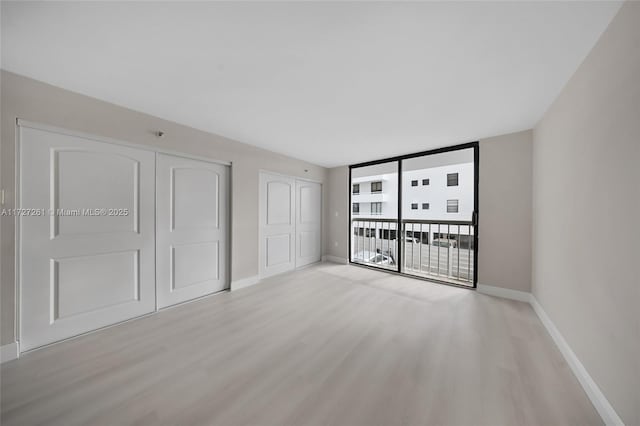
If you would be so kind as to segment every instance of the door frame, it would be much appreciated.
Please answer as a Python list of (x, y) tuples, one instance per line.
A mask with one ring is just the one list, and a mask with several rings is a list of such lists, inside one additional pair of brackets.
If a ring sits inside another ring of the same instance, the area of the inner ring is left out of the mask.
[[(317, 263), (322, 262), (322, 251), (324, 240), (323, 234), (324, 224), (324, 190), (323, 192), (324, 185), (322, 181), (315, 179), (276, 172), (266, 169), (260, 168), (258, 171), (258, 195), (260, 199), (260, 175), (264, 173), (290, 179), (304, 181), (319, 184), (320, 186), (320, 237), (320, 252), (321, 254), (320, 261), (298, 267), (294, 262), (294, 270), (302, 269), (308, 267)], [(260, 216), (262, 213), (262, 206), (259, 201), (258, 212), (258, 262), (260, 262), (260, 256), (262, 248), (262, 230), (260, 226)], [(261, 268), (259, 263), (258, 268), (258, 275), (259, 279), (263, 279), (279, 275), (277, 274), (267, 276), (263, 276), (261, 272)], [(297, 200), (294, 200), (294, 210), (295, 212)], [(294, 237), (296, 233), (296, 225), (294, 222)], [(294, 186), (294, 192), (296, 189)], [(297, 197), (297, 194), (293, 194)]]
[[(20, 127), (30, 128), (75, 137), (83, 138), (88, 140), (139, 149), (159, 154), (165, 154), (218, 164), (229, 167), (229, 179), (228, 188), (229, 192), (228, 221), (229, 230), (228, 259), (227, 265), (229, 274), (229, 287), (232, 280), (232, 249), (231, 232), (233, 225), (232, 207), (233, 201), (233, 162), (200, 155), (195, 155), (148, 145), (128, 142), (104, 136), (99, 136), (81, 131), (71, 130), (61, 127), (35, 122), (17, 117), (14, 126), (15, 137), (14, 168), (14, 181), (15, 209), (22, 209), (21, 188), (21, 160), (20, 156), (21, 148)], [(91, 333), (141, 318), (156, 314), (159, 310), (156, 303), (156, 309), (152, 312), (70, 337), (25, 351), (20, 348), (21, 334), (22, 297), (21, 256), (22, 249), (21, 240), (21, 216), (17, 216), (14, 221), (14, 334), (19, 354), (35, 351)], [(154, 239), (157, 230), (154, 216)], [(181, 303), (189, 303), (199, 298), (183, 302)], [(154, 184), (154, 200), (155, 198), (155, 182)], [(208, 297), (219, 293), (202, 297)]]
[[(387, 158), (348, 165), (348, 219), (347, 223), (348, 231), (348, 264), (370, 269), (409, 277), (426, 281), (475, 290), (478, 284), (478, 260), (479, 218), (479, 141), (471, 142)], [(474, 232), (474, 266), (472, 286), (466, 286), (432, 278), (422, 277), (402, 272), (402, 248), (403, 244), (399, 242), (397, 246), (397, 270), (381, 268), (352, 261), (352, 170), (357, 168), (388, 163), (397, 162), (398, 183), (397, 188), (397, 234), (398, 241), (403, 237), (402, 232), (402, 160), (455, 151), (463, 150), (465, 149), (473, 149), (474, 163), (474, 211), (472, 219)]]

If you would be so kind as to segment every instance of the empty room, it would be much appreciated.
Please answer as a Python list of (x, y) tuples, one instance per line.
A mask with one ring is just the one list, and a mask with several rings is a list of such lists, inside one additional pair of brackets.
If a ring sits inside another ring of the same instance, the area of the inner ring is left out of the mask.
[(157, 425), (518, 426), (640, 425), (640, 1), (450, 1), (418, 2), (211, 1), (1, 1), (0, 139), (0, 425)]

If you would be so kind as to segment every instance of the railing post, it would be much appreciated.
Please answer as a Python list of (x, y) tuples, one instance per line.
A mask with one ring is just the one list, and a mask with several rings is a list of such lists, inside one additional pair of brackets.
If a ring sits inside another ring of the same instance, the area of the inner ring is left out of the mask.
[(448, 262), (448, 275), (449, 277), (453, 277), (452, 271), (453, 267), (453, 250), (450, 250), (450, 246), (449, 248), (450, 242), (448, 238), (447, 240), (447, 244)]

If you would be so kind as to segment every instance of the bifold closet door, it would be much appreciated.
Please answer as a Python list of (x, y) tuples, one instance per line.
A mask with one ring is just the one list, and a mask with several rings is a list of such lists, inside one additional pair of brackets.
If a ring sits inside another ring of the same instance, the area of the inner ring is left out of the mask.
[(152, 152), (36, 128), (19, 125), (20, 208), (37, 209), (19, 219), (20, 342), (22, 350), (28, 350), (151, 312), (155, 310), (154, 180), (155, 156)]
[(162, 308), (209, 294), (228, 288), (228, 251), (229, 167), (224, 165), (164, 154), (157, 154), (157, 213), (156, 271), (158, 308)]
[(261, 172), (259, 186), (259, 242), (260, 246), (259, 253), (259, 273), (262, 278), (274, 275), (291, 270), (295, 268), (295, 179), (289, 177)]
[(296, 187), (296, 268), (321, 261), (321, 186), (319, 183), (297, 180)]

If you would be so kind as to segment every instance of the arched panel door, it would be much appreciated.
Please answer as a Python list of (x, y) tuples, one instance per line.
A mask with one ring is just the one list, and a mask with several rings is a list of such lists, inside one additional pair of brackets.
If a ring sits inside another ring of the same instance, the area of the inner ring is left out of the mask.
[(296, 239), (295, 234), (295, 180), (289, 177), (265, 173), (260, 173), (259, 206), (259, 273), (262, 278), (288, 271), (295, 268)]
[(228, 285), (228, 254), (229, 166), (165, 154), (157, 154), (157, 232), (156, 271), (158, 308), (162, 308), (226, 289)]
[(21, 125), (20, 130), (20, 206), (24, 209), (34, 209), (32, 214), (20, 217), (20, 340), (22, 350), (28, 350), (148, 313), (155, 310), (154, 253), (154, 153), (133, 148)]
[(321, 261), (321, 184), (309, 181), (297, 180), (296, 183), (296, 267), (300, 267)]

